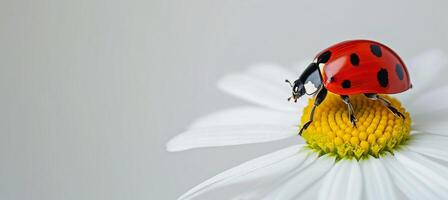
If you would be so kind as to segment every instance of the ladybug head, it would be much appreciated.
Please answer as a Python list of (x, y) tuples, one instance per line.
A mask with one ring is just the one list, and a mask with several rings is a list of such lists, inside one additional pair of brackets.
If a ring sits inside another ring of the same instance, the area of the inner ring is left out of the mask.
[(292, 96), (287, 99), (289, 100), (294, 99), (295, 103), (298, 99), (305, 94), (310, 95), (312, 95), (316, 93), (322, 86), (322, 81), (319, 69), (317, 63), (311, 63), (304, 71), (298, 79), (294, 81), (294, 84), (291, 84), (287, 79), (286, 82), (287, 82), (291, 85), (292, 89)]

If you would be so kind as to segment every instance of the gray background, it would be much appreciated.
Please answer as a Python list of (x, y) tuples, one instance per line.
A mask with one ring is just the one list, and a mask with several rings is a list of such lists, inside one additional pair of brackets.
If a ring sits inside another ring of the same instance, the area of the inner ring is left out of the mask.
[(221, 148), (212, 148), (175, 153), (166, 153), (163, 147), (167, 141), (181, 131), (194, 119), (207, 113), (245, 103), (222, 93), (215, 88), (216, 79), (228, 73), (240, 70), (253, 63), (270, 62), (289, 65), (303, 59), (311, 59), (316, 52), (333, 43), (343, 40), (357, 38), (375, 39), (390, 45), (404, 57), (411, 57), (427, 49), (438, 48), (448, 52), (448, 27), (447, 1), (326, 1), (286, 1), (244, 0), (222, 1), (205, 0), (197, 1), (170, 1), (43, 0), (39, 1), (0, 0), (0, 199), (40, 200), (81, 199), (173, 199), (203, 180), (231, 166), (282, 147), (296, 140)]

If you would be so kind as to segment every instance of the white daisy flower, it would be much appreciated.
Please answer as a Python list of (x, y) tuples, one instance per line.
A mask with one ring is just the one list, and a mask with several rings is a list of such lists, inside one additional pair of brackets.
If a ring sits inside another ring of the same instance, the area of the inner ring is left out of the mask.
[[(250, 187), (239, 194), (229, 194), (228, 198), (241, 199), (401, 199), (448, 199), (448, 123), (444, 123), (447, 118), (448, 104), (445, 100), (448, 88), (435, 81), (444, 79), (443, 69), (447, 62), (441, 51), (431, 51), (409, 60), (408, 67), (413, 85), (411, 90), (394, 96), (403, 103), (394, 98), (386, 96), (406, 117), (405, 121), (395, 116), (383, 106), (362, 96), (352, 96), (352, 102), (356, 107), (358, 119), (358, 128), (351, 128), (347, 115), (347, 107), (334, 95), (329, 95), (316, 111), (315, 120), (303, 134), (302, 144), (294, 145), (249, 161), (219, 174), (203, 182), (182, 195), (179, 199), (191, 199), (215, 189), (230, 185), (251, 182)], [(288, 70), (274, 65), (257, 65), (242, 73), (227, 76), (219, 82), (219, 88), (235, 96), (257, 105), (230, 109), (215, 113), (197, 120), (188, 130), (172, 139), (167, 145), (167, 151), (180, 151), (194, 148), (223, 146), (267, 142), (297, 136), (300, 125), (308, 119), (308, 114), (313, 100), (301, 100), (296, 103), (287, 102), (286, 97), (290, 96), (290, 89), (282, 81), (286, 78), (295, 79), (303, 69)]]

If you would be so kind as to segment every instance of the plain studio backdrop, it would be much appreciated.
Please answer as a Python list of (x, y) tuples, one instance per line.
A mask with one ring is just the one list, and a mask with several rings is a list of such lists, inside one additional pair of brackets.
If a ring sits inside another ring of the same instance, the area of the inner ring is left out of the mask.
[(185, 129), (195, 118), (222, 109), (247, 103), (227, 95), (216, 89), (216, 81), (225, 74), (242, 70), (252, 64), (263, 62), (291, 65), (304, 59), (311, 60), (318, 51), (334, 43), (347, 39), (366, 38), (380, 41), (392, 47), (406, 59), (429, 49), (437, 48), (448, 52), (448, 1), (310, 1), (285, 1), (247, 0), (215, 1), (209, 0), (187, 1), (166, 0), (162, 1), (50, 0), (0, 0), (0, 200), (71, 200), (174, 199), (190, 188), (213, 175), (247, 160), (297, 142), (298, 138), (270, 143), (217, 148), (209, 148), (176, 153), (167, 153), (164, 146), (168, 140)]

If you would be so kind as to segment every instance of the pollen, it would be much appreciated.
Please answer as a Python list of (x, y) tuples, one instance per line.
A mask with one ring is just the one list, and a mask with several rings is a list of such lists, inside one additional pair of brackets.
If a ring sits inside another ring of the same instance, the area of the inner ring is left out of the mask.
[[(309, 127), (303, 131), (302, 136), (305, 140), (309, 148), (319, 152), (320, 155), (327, 154), (333, 155), (340, 159), (348, 159), (355, 158), (359, 160), (371, 156), (378, 158), (387, 152), (392, 152), (397, 149), (409, 139), (411, 120), (410, 115), (401, 105), (399, 101), (386, 95), (383, 97), (390, 101), (394, 107), (398, 109), (405, 117), (404, 119), (395, 115), (385, 106), (378, 101), (371, 100), (363, 95), (351, 95), (350, 100), (355, 110), (356, 122), (356, 127), (351, 124), (347, 106), (342, 100), (339, 95), (328, 93), (326, 99), (316, 108), (313, 121)], [(314, 99), (310, 99), (303, 112), (301, 120), (301, 124), (305, 124), (309, 119), (310, 113), (314, 103)]]

